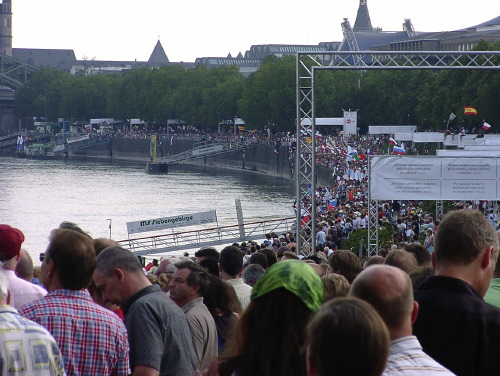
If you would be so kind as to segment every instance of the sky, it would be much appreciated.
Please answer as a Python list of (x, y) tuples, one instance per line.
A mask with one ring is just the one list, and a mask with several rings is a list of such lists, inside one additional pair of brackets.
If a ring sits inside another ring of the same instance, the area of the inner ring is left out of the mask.
[[(194, 62), (197, 57), (225, 57), (230, 53), (235, 58), (240, 51), (243, 55), (252, 45), (267, 44), (316, 44), (320, 42), (341, 41), (343, 37), (340, 23), (347, 17), (353, 26), (360, 0), (256, 0), (245, 2), (230, 0), (140, 0), (87, 0), (83, 1), (67, 0), (12, 0), (13, 24), (13, 48), (73, 49), (77, 59), (89, 59), (119, 61), (147, 61), (159, 38), (170, 62)], [(381, 27), (383, 31), (401, 31), (404, 18), (411, 18), (415, 31), (451, 31), (477, 25), (500, 15), (500, 0), (480, 0), (461, 2), (454, 0), (367, 0), (372, 27)]]

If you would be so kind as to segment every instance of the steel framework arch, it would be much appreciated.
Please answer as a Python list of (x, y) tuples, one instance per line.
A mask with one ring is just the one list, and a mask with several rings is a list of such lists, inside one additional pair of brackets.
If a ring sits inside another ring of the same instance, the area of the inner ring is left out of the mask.
[[(0, 100), (13, 100), (15, 92), (18, 88), (27, 82), (38, 68), (19, 60), (6, 55), (0, 54)], [(7, 88), (11, 89), (12, 93), (10, 93), (4, 89)]]
[[(494, 70), (500, 69), (500, 52), (491, 52), (487, 51), (475, 52), (447, 51), (449, 52), (431, 51), (356, 51), (354, 52), (298, 52), (296, 56), (296, 146), (295, 165), (297, 250), (302, 253), (314, 252), (316, 248), (316, 149), (315, 72), (321, 70)], [(373, 201), (368, 197), (369, 208), (368, 239), (368, 253), (378, 253), (378, 225), (376, 217), (378, 209), (378, 201)], [(308, 222), (302, 219), (305, 217), (310, 218)]]

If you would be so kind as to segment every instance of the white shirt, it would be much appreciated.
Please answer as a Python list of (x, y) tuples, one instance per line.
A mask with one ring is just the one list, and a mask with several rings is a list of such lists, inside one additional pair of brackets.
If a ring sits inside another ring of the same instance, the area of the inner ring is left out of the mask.
[(252, 289), (252, 287), (244, 283), (242, 278), (238, 278), (236, 279), (230, 279), (226, 281), (228, 283), (233, 287), (242, 305), (244, 311), (250, 302), (250, 297)]
[(19, 309), (23, 305), (32, 301), (40, 299), (46, 295), (47, 291), (41, 287), (24, 280), (16, 276), (15, 271), (7, 269), (2, 269), (2, 273), (3, 273), (7, 281), (9, 287), (10, 295), (10, 306)]

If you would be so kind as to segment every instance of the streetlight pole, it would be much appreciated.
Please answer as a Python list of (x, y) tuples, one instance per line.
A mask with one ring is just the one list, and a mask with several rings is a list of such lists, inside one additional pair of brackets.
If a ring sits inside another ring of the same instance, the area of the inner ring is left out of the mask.
[(112, 235), (111, 237), (112, 225), (112, 219), (107, 219), (107, 220), (109, 223), (108, 228), (109, 226), (109, 237), (111, 240)]

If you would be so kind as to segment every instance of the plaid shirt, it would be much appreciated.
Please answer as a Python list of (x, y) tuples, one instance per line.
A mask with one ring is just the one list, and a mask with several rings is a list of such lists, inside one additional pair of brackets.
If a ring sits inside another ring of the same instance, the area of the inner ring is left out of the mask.
[(130, 371), (129, 364), (129, 348), (126, 329), (123, 323), (114, 313), (95, 304), (86, 290), (72, 290), (62, 289), (53, 291), (41, 299), (27, 304), (20, 308), (21, 315), (38, 323), (45, 327), (56, 340), (63, 356), (65, 369), (68, 376), (128, 375)]

